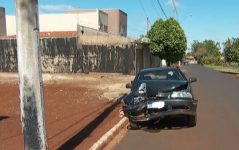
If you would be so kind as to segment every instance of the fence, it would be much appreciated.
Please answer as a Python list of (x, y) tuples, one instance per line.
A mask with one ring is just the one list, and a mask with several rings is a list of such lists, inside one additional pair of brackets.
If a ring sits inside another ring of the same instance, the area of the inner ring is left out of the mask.
[(17, 44), (15, 39), (9, 39), (5, 40), (0, 40), (0, 71), (3, 72), (13, 72), (17, 70), (16, 61), (17, 63)]
[[(135, 74), (135, 45), (131, 44), (125, 45), (110, 45), (112, 46), (104, 45), (84, 45), (83, 44), (81, 48), (77, 48), (76, 38), (50, 38), (46, 39), (41, 39), (40, 43), (42, 50), (42, 66), (43, 72), (86, 72), (90, 71), (101, 72), (119, 72), (127, 74)], [(17, 72), (17, 45), (15, 39), (2, 39), (0, 42), (0, 72)]]
[[(88, 72), (108, 72), (130, 74), (134, 74), (138, 71), (143, 68), (151, 67), (160, 66), (160, 59), (151, 55), (148, 49), (148, 45), (141, 45), (133, 43), (126, 44), (120, 45), (82, 45), (77, 48), (77, 38), (73, 37), (74, 38), (46, 38), (40, 40), (42, 63), (42, 68), (43, 72), (55, 73)], [(17, 72), (17, 46), (16, 39), (0, 39), (0, 72)]]

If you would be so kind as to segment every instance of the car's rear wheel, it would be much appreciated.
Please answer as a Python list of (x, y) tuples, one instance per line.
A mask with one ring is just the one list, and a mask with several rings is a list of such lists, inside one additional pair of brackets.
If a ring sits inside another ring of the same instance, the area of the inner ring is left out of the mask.
[(197, 120), (197, 116), (196, 115), (194, 116), (188, 116), (188, 125), (189, 127), (193, 127), (196, 126)]

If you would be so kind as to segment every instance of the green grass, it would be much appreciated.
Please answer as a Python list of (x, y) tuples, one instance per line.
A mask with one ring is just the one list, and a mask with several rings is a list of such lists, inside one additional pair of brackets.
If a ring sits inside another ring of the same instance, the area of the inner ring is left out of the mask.
[(239, 77), (239, 67), (232, 68), (232, 67), (217, 66), (213, 65), (205, 65), (206, 67), (211, 68), (218, 71), (228, 73), (238, 74), (237, 77)]

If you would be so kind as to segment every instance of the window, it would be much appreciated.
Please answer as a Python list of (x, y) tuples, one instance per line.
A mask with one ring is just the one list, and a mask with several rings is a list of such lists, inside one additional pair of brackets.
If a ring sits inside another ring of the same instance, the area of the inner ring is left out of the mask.
[(156, 70), (158, 71), (153, 71), (143, 72), (141, 75), (140, 73), (139, 80), (183, 80), (183, 78), (181, 74), (176, 70)]

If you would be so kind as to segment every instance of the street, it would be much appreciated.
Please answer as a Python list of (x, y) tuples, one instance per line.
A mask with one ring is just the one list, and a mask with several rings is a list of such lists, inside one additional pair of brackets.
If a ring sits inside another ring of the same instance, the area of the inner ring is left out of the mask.
[(198, 118), (196, 127), (189, 128), (184, 126), (180, 117), (173, 120), (166, 121), (162, 124), (171, 124), (173, 128), (158, 128), (135, 130), (128, 130), (125, 136), (119, 144), (113, 149), (118, 150), (146, 150), (144, 149), (153, 150), (223, 150), (234, 150), (239, 148), (239, 119), (238, 115), (239, 113), (239, 79), (232, 75), (218, 72), (198, 65), (185, 66), (187, 77), (197, 77), (198, 81), (192, 84), (195, 96), (198, 101), (197, 116)]

